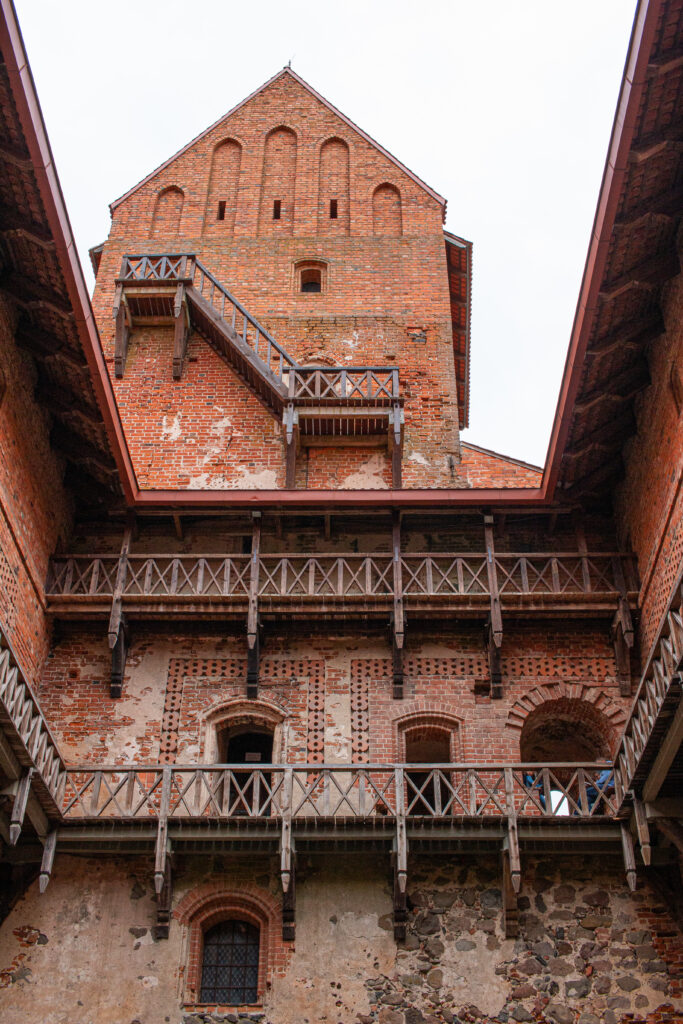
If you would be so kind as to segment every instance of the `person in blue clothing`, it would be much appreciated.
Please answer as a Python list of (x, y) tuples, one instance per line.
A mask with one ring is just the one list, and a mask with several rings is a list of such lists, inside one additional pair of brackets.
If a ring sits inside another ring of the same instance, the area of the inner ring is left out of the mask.
[(543, 792), (543, 784), (540, 775), (535, 781), (533, 775), (530, 773), (525, 773), (523, 777), (524, 784), (527, 789), (538, 789), (538, 800), (544, 811), (546, 808), (545, 796)]
[[(586, 793), (588, 805), (588, 813), (590, 813), (599, 797), (609, 796), (614, 790), (613, 768), (606, 768), (600, 772), (596, 780), (595, 785), (590, 785), (586, 787)], [(606, 813), (608, 808), (603, 805), (603, 808)]]

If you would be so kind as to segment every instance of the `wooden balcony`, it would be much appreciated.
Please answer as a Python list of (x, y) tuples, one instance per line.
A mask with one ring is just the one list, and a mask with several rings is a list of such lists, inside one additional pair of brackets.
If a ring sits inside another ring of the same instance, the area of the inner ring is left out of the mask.
[(398, 588), (405, 606), (414, 613), (486, 615), (494, 593), (504, 611), (577, 615), (613, 614), (618, 600), (624, 596), (635, 606), (631, 556), (609, 553), (581, 555), (576, 553), (538, 554), (496, 553), (491, 563), (483, 553), (401, 554), (397, 575), (392, 554), (262, 554), (254, 561), (250, 555), (126, 555), (65, 555), (52, 558), (46, 588), (49, 611), (64, 617), (107, 615), (119, 580), (123, 605), (131, 615), (152, 618), (159, 613), (206, 618), (244, 615), (253, 587), (261, 613), (305, 618), (309, 615), (351, 617), (357, 612), (385, 614), (391, 610)]

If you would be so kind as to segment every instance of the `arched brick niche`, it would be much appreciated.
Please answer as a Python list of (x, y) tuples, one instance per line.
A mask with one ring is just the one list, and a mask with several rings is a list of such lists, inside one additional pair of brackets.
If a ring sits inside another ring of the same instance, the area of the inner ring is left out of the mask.
[(335, 234), (348, 235), (350, 222), (349, 177), (349, 148), (346, 142), (339, 138), (332, 138), (325, 141), (321, 147), (319, 165), (318, 234)]
[(389, 183), (383, 183), (375, 189), (372, 199), (373, 233), (375, 235), (400, 237), (403, 233), (402, 216), (402, 206), (400, 193), (397, 187)]
[(184, 192), (178, 186), (170, 186), (160, 191), (156, 197), (153, 210), (151, 236), (155, 238), (165, 238), (179, 234), (184, 202)]
[(282, 125), (270, 131), (266, 138), (264, 150), (261, 198), (259, 217), (259, 234), (272, 235), (280, 234), (291, 235), (293, 231), (297, 164), (297, 136), (291, 128)]
[(457, 715), (435, 702), (418, 701), (402, 709), (402, 714), (393, 721), (395, 758), (399, 762), (434, 762), (439, 761), (458, 762), (462, 756), (462, 721)]
[(216, 763), (219, 759), (219, 753), (222, 744), (221, 736), (231, 731), (262, 731), (272, 734), (273, 740), (272, 761), (278, 763), (285, 760), (283, 725), (286, 716), (284, 711), (276, 704), (263, 700), (231, 699), (212, 706), (200, 719), (200, 744), (201, 758), (204, 763)]
[(186, 928), (186, 950), (184, 974), (185, 978), (183, 1000), (186, 1006), (200, 1006), (204, 935), (213, 927), (221, 922), (230, 920), (245, 921), (259, 930), (258, 996), (256, 1005), (261, 1003), (274, 975), (284, 973), (293, 946), (282, 939), (282, 903), (270, 893), (253, 884), (241, 883), (238, 889), (229, 889), (217, 882), (210, 882), (191, 890), (181, 899), (174, 912), (174, 916), (181, 926)]
[(233, 233), (235, 224), (239, 181), (242, 157), (242, 146), (236, 139), (228, 138), (219, 143), (215, 148), (212, 155), (209, 184), (205, 214), (204, 231), (209, 234), (229, 235)]
[(519, 733), (519, 759), (529, 762), (595, 761), (612, 757), (626, 718), (626, 711), (610, 697), (594, 687), (580, 684), (561, 685), (552, 687), (538, 687), (526, 694), (512, 706), (506, 725)]

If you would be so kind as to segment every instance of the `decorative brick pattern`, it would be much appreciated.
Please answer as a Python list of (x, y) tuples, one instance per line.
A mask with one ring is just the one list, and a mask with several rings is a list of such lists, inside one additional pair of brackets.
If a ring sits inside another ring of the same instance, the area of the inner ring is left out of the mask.
[[(351, 666), (350, 691), (351, 703), (351, 729), (352, 759), (353, 763), (367, 763), (369, 759), (369, 682), (368, 661), (352, 661)], [(382, 677), (382, 671), (386, 666), (386, 662), (370, 662), (377, 676)]]
[(324, 759), (325, 694), (325, 675), (323, 663), (319, 663), (308, 677), (307, 698), (307, 760), (312, 763), (322, 763)]

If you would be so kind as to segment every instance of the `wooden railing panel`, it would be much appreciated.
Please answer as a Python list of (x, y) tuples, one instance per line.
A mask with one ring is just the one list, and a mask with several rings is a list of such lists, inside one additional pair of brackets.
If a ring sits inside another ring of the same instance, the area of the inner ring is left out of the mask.
[[(168, 817), (174, 819), (274, 818), (282, 814), (285, 771), (292, 772), (291, 819), (396, 817), (400, 813), (408, 818), (489, 817), (507, 818), (513, 812), (517, 817), (581, 819), (616, 815), (618, 802), (614, 790), (614, 770), (604, 765), (381, 765), (345, 765), (323, 766), (307, 765), (263, 765), (253, 769), (243, 765), (171, 766)], [(67, 768), (62, 810), (66, 820), (134, 819), (145, 820), (159, 817), (163, 774), (163, 766)], [(404, 776), (402, 804), (397, 805), (397, 772)]]

